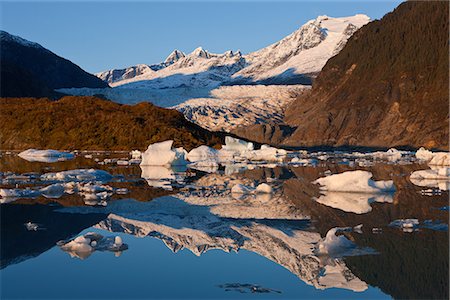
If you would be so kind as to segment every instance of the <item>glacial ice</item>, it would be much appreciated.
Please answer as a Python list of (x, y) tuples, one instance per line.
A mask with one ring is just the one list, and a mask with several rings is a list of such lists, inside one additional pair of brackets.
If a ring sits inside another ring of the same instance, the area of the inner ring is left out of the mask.
[(198, 147), (191, 150), (186, 156), (186, 157), (190, 162), (207, 161), (218, 161), (219, 151), (213, 148), (203, 145)]
[(433, 166), (450, 166), (450, 153), (446, 152), (433, 152), (421, 147), (422, 148), (418, 149), (415, 155), (417, 159), (422, 160)]
[(222, 149), (229, 151), (238, 152), (242, 152), (254, 150), (254, 146), (253, 143), (244, 141), (239, 139), (228, 136), (226, 136), (225, 139), (225, 145), (222, 146)]
[(150, 166), (181, 165), (186, 165), (187, 161), (185, 160), (186, 152), (183, 148), (176, 148), (172, 149), (173, 140), (167, 140), (167, 141), (156, 143), (149, 145), (146, 151), (142, 155), (142, 159), (141, 166)]
[(74, 158), (74, 154), (68, 152), (64, 152), (53, 150), (44, 150), (28, 149), (18, 154), (18, 156), (28, 161), (33, 162), (47, 162), (47, 163), (72, 159)]
[(415, 171), (410, 174), (410, 180), (414, 185), (424, 187), (432, 187), (437, 188), (441, 190), (450, 190), (450, 168), (446, 167), (431, 166), (430, 165), (431, 169)]
[(421, 148), (417, 150), (415, 155), (417, 159), (429, 162), (433, 157), (434, 156), (433, 152), (432, 152), (428, 150), (423, 147), (421, 147)]
[(349, 171), (320, 178), (314, 181), (313, 183), (321, 185), (320, 190), (324, 191), (339, 192), (362, 193), (380, 193), (393, 192), (395, 191), (395, 187), (392, 180), (386, 181), (372, 181), (372, 173), (366, 171), (358, 170), (355, 171)]
[(41, 176), (41, 180), (46, 181), (60, 181), (64, 182), (73, 181), (96, 181), (105, 182), (111, 180), (112, 176), (107, 172), (102, 170), (90, 169), (76, 169), (72, 170), (64, 171), (52, 173), (46, 173)]
[(336, 233), (345, 231), (349, 231), (349, 228), (343, 228), (337, 227), (331, 229), (327, 232), (326, 236), (323, 240), (318, 243), (317, 251), (321, 254), (327, 254), (331, 256), (339, 255), (347, 253), (350, 250), (354, 249), (357, 246), (353, 242), (349, 240), (343, 235), (336, 235)]

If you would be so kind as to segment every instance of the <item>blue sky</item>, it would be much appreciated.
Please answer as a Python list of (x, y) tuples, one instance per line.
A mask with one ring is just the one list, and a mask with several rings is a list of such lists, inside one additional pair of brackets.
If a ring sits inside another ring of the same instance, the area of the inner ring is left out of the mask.
[(174, 48), (188, 53), (200, 45), (211, 52), (221, 53), (229, 49), (234, 50), (240, 49), (244, 54), (269, 45), (294, 31), (307, 21), (321, 15), (338, 17), (364, 13), (374, 19), (379, 19), (386, 13), (393, 10), (402, 1), (379, 1), (357, 0), (345, 2), (341, 1), (289, 1), (285, 2), (273, 1), (196, 1), (167, 1), (163, 2), (149, 1), (127, 2), (118, 1), (82, 2), (55, 1), (9, 2), (1, 1), (1, 28), (11, 33), (41, 44), (55, 53), (72, 61), (89, 72), (98, 72), (108, 69), (125, 67), (141, 63), (149, 64), (161, 62)]

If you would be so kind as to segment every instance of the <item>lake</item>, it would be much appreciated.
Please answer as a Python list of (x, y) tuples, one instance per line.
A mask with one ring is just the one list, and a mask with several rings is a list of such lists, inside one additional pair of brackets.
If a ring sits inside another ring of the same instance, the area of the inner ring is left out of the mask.
[[(193, 168), (141, 167), (131, 162), (127, 152), (78, 152), (72, 160), (50, 162), (28, 161), (18, 157), (17, 153), (2, 151), (0, 158), (1, 188), (15, 191), (15, 196), (3, 197), (1, 201), (1, 299), (112, 299), (116, 298), (135, 299), (214, 299), (221, 298), (248, 299), (335, 299), (448, 298), (449, 241), (448, 236), (448, 181), (417, 182), (408, 178), (412, 172), (430, 168), (410, 153), (395, 161), (374, 156), (339, 152), (302, 152), (303, 163), (290, 163), (286, 160), (275, 163), (238, 162), (215, 168)], [(324, 192), (312, 181), (354, 170), (371, 172), (375, 182), (393, 181), (396, 190), (385, 193)], [(75, 173), (56, 173), (63, 171), (80, 169), (102, 170), (107, 172)], [(270, 192), (259, 193), (254, 191), (262, 182), (270, 186)], [(248, 193), (234, 193), (236, 185), (249, 189)]]

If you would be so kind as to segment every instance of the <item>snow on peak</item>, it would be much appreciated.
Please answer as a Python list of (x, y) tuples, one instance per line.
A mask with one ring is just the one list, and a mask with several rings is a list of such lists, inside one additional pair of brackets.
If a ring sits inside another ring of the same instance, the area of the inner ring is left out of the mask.
[(8, 32), (1, 30), (0, 31), (0, 41), (5, 41), (14, 42), (22, 45), (28, 47), (40, 48), (45, 49), (40, 44), (33, 42), (27, 40), (15, 35), (9, 34)]
[(199, 47), (195, 49), (190, 55), (191, 56), (205, 58), (209, 58), (211, 57), (210, 53), (206, 50), (205, 50), (201, 47)]
[(278, 82), (289, 81), (304, 84), (308, 78), (313, 77), (321, 70), (329, 58), (337, 54), (345, 45), (348, 39), (353, 33), (371, 19), (365, 15), (360, 14), (352, 16), (336, 18), (324, 15), (309, 21), (292, 33), (279, 41), (257, 51), (244, 55), (240, 51), (234, 52), (230, 50), (222, 54), (213, 54), (200, 46), (187, 55), (179, 50), (173, 51), (161, 64), (149, 66), (153, 72), (138, 72), (133, 76), (122, 76), (124, 72), (115, 72), (120, 74), (101, 73), (96, 76), (115, 84), (111, 86), (127, 85), (126, 88), (163, 88), (216, 86), (231, 82), (251, 82), (267, 80), (274, 80)]
[(186, 56), (183, 52), (176, 49), (165, 59), (164, 64), (165, 64), (169, 65), (174, 63), (180, 59)]

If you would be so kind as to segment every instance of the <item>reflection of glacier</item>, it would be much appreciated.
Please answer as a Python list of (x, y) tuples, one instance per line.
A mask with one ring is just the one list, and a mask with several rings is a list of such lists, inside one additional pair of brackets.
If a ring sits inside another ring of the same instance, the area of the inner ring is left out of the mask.
[[(173, 197), (163, 197), (147, 203), (138, 202), (131, 200), (114, 202), (102, 209), (110, 213), (108, 218), (100, 222), (96, 227), (115, 232), (122, 232), (141, 237), (150, 236), (162, 240), (174, 253), (182, 249), (188, 249), (197, 256), (211, 249), (220, 249), (227, 252), (243, 249), (257, 253), (271, 260), (284, 267), (308, 284), (320, 289), (324, 289), (334, 287), (360, 291), (367, 289), (367, 284), (354, 276), (341, 259), (333, 259), (326, 257), (320, 257), (314, 254), (314, 248), (317, 242), (321, 240), (320, 234), (308, 230), (308, 220), (297, 211), (298, 218), (285, 219), (277, 217), (285, 215), (284, 211), (274, 211), (270, 213), (269, 206), (264, 207), (267, 211), (264, 217), (259, 211), (259, 201), (255, 200), (251, 201), (246, 208), (246, 213), (242, 214), (241, 200), (230, 197), (226, 200), (223, 208), (219, 201), (214, 201), (214, 197), (209, 198), (212, 202), (208, 203), (207, 198), (203, 198), (203, 202), (196, 203), (201, 197), (183, 200)], [(252, 203), (256, 204), (253, 208), (256, 216), (260, 215), (265, 218), (251, 218)], [(278, 205), (283, 205), (281, 199), (277, 199)]]

